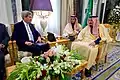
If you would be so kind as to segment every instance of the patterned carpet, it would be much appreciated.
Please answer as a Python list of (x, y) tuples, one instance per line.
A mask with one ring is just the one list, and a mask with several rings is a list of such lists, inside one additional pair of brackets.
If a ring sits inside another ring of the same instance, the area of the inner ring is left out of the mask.
[(114, 71), (114, 72), (110, 74), (108, 78), (105, 79), (108, 80), (120, 80), (120, 66), (119, 68)]
[[(111, 77), (113, 78), (113, 74), (114, 76), (116, 72), (119, 73), (120, 63), (120, 59), (114, 62), (105, 69), (102, 70), (95, 75), (92, 79), (93, 80), (109, 80), (110, 76)], [(115, 80), (119, 80), (119, 77), (117, 75), (116, 79), (112, 79)]]
[[(98, 65), (98, 69), (97, 72), (95, 66), (92, 67), (92, 76), (89, 78), (84, 79), (87, 80), (120, 80), (120, 68), (119, 70), (120, 66), (120, 43), (113, 43), (115, 44), (110, 44), (113, 46), (109, 46), (109, 51), (108, 49), (109, 52), (107, 58), (107, 63), (101, 64)], [(73, 74), (72, 80), (81, 80), (80, 76), (81, 78), (81, 73), (80, 72), (78, 73), (74, 75)]]
[[(92, 77), (92, 80), (120, 80), (120, 78), (118, 79), (116, 79), (116, 78), (119, 73), (120, 76), (120, 71), (117, 69), (120, 68), (120, 44), (118, 45), (119, 44), (115, 45), (111, 48), (111, 50), (108, 54), (107, 59), (107, 63), (103, 64), (99, 64), (98, 69), (98, 71), (95, 71), (93, 67), (93, 71), (92, 74), (94, 74), (90, 77)], [(116, 77), (113, 77), (113, 75), (116, 76)], [(111, 79), (108, 79), (109, 76)], [(111, 75), (109, 74), (114, 73)], [(96, 77), (98, 78), (95, 78)]]

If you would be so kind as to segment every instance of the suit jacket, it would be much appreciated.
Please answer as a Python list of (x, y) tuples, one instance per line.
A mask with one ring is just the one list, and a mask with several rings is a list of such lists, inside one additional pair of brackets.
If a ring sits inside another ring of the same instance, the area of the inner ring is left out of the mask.
[[(12, 36), (12, 40), (16, 40), (17, 46), (18, 44), (19, 49), (24, 47), (25, 45), (26, 47), (25, 42), (25, 41), (29, 41), (29, 38), (24, 24), (22, 20), (21, 22), (16, 23), (14, 26), (14, 30)], [(36, 29), (35, 29), (33, 24), (29, 24), (29, 26), (32, 32), (34, 39), (34, 41), (38, 41), (37, 40), (40, 35)]]
[(4, 54), (4, 55), (8, 54), (7, 48), (8, 44), (8, 42), (10, 39), (10, 38), (6, 29), (5, 25), (0, 23), (0, 44), (4, 44), (5, 46), (5, 47), (0, 49)]
[(6, 70), (5, 72), (5, 63), (4, 58), (4, 54), (1, 50), (0, 52), (0, 80), (4, 80)]
[(0, 44), (4, 44), (7, 48), (8, 42), (10, 38), (6, 29), (5, 25), (0, 23)]

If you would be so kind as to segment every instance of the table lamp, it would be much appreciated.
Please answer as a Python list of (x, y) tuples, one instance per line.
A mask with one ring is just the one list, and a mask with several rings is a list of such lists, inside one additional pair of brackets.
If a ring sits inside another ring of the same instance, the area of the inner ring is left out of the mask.
[(50, 15), (51, 12), (53, 12), (52, 6), (50, 0), (31, 0), (30, 3), (31, 10), (38, 16), (40, 17), (40, 24), (43, 30), (43, 36), (47, 36), (45, 35), (47, 34), (45, 30), (47, 26), (47, 20)]

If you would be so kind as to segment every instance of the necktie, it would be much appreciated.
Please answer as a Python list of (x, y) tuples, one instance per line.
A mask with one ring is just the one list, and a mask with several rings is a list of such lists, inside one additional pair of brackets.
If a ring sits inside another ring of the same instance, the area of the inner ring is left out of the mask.
[(29, 40), (34, 42), (34, 38), (31, 30), (29, 26), (29, 24), (26, 24), (28, 34)]

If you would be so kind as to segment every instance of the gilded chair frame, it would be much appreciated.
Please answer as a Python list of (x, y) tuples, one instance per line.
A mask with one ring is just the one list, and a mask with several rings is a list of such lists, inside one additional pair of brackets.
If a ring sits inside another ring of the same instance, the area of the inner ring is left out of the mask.
[[(105, 51), (108, 50), (107, 47), (108, 43), (105, 41), (101, 41), (99, 45), (98, 46), (98, 54), (96, 60), (97, 65), (100, 61), (101, 60), (100, 55), (104, 53), (105, 54), (106, 54), (104, 58), (104, 61), (106, 64), (107, 60), (107, 54), (109, 54)], [(104, 27), (108, 29), (108, 32), (111, 38), (113, 38), (111, 36), (112, 32), (111, 34), (112, 31), (111, 26), (110, 24), (101, 24), (105, 26)], [(103, 46), (105, 46), (104, 50), (103, 47)], [(102, 50), (103, 48), (103, 52)]]

